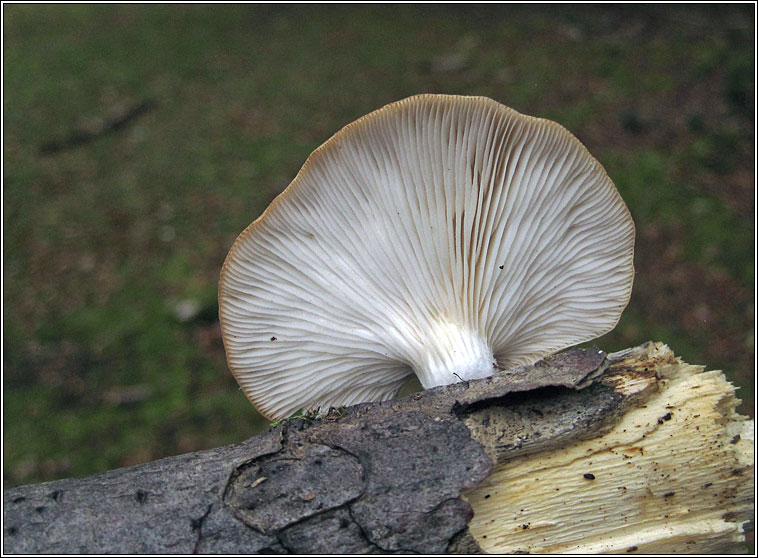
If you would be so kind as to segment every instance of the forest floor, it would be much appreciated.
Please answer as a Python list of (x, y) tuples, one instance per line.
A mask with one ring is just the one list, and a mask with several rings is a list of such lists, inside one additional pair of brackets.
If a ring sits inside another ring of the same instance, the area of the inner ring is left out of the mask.
[(754, 5), (469, 6), (61, 5), (4, 5), (4, 486), (92, 473), (246, 439), (267, 425), (242, 394), (227, 368), (217, 317), (218, 272), (234, 239), (292, 179), (310, 152), (345, 124), (389, 102), (422, 92), (488, 96), (521, 112), (558, 121), (578, 137), (607, 170), (630, 209), (637, 227), (635, 284), (631, 300), (616, 329), (593, 343), (609, 352), (651, 340), (664, 341), (686, 361), (721, 370), (739, 387), (743, 413), (753, 415), (755, 363)]

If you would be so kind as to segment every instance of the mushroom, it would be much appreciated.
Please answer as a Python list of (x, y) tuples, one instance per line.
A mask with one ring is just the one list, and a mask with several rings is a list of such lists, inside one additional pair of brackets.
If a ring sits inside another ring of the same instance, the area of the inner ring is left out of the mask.
[(418, 95), (387, 105), (346, 126), (313, 152), (292, 182), (235, 241), (223, 265), (219, 288), (220, 318), (228, 364), (245, 394), (264, 416), (278, 420), (300, 409), (322, 409), (392, 398), (414, 373), (424, 388), (488, 377), (502, 369), (531, 363), (567, 347), (596, 338), (614, 328), (629, 299), (633, 280), (634, 225), (628, 210), (607, 173), (578, 140), (559, 124), (519, 113), (488, 98), (441, 95)]

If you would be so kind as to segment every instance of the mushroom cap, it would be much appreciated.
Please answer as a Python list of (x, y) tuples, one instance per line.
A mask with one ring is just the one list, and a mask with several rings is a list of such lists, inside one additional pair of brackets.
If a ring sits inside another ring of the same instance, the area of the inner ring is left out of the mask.
[(312, 153), (292, 182), (236, 240), (224, 262), (219, 288), (220, 317), (228, 364), (243, 391), (264, 416), (278, 420), (300, 409), (321, 409), (392, 398), (414, 372), (425, 388), (491, 375), (499, 369), (530, 363), (564, 348), (593, 339), (613, 329), (629, 299), (633, 280), (634, 223), (625, 204), (602, 166), (571, 133), (555, 122), (526, 116), (488, 98), (441, 95), (418, 95), (387, 105), (346, 126)]

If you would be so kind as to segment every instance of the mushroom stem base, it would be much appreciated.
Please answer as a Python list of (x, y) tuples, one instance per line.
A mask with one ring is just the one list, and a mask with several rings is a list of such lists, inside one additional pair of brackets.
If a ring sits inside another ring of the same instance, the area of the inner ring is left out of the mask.
[(421, 357), (416, 360), (418, 364), (414, 364), (413, 369), (424, 389), (492, 376), (499, 368), (491, 348), (484, 338), (469, 328), (448, 322), (440, 322), (433, 325), (431, 334), (421, 349)]

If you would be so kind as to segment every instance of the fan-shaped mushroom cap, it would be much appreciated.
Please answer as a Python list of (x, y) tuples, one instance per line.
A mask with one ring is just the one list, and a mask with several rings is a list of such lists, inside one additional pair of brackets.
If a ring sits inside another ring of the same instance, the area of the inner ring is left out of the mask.
[(613, 328), (629, 299), (633, 278), (634, 226), (628, 210), (605, 171), (574, 136), (554, 122), (525, 116), (488, 98), (422, 94), (390, 104), (346, 126), (313, 153), (288, 188), (236, 239), (222, 270), (219, 291), (220, 316), (229, 366), (248, 397), (267, 418), (280, 419), (299, 409), (327, 408), (393, 397), (414, 372), (424, 388), (493, 375), (497, 369), (531, 363), (558, 350), (599, 336)]

